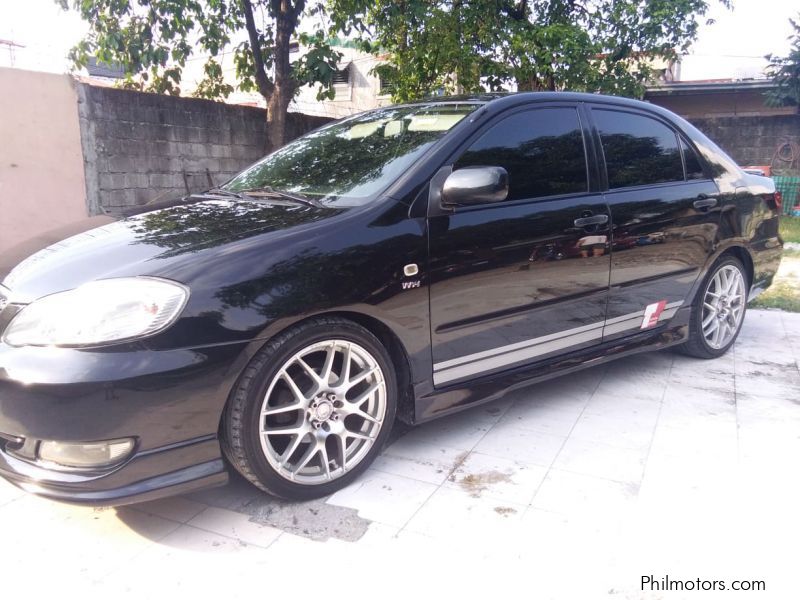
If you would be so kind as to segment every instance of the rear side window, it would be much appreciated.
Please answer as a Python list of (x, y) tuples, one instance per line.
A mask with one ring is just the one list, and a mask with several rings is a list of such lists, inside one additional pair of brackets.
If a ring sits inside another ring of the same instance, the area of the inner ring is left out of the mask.
[(705, 179), (705, 175), (699, 159), (695, 151), (682, 139), (680, 141), (683, 154), (686, 174), (686, 179), (689, 180)]
[(454, 165), (454, 169), (470, 166), (499, 166), (505, 168), (509, 175), (509, 200), (529, 199), (557, 195), (586, 192), (588, 188), (586, 153), (579, 119), (576, 108), (540, 108), (513, 114), (497, 123), (471, 145)]
[(677, 137), (674, 131), (659, 121), (645, 116), (631, 113), (598, 109), (593, 109), (593, 116), (600, 134), (606, 165), (610, 189), (645, 185), (684, 180), (683, 166)]

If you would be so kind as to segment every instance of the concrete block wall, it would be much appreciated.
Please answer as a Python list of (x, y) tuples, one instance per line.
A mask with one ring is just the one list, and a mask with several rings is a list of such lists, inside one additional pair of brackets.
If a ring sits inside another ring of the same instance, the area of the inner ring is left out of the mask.
[[(744, 116), (693, 118), (688, 119), (730, 155), (740, 165), (769, 165), (779, 147), (786, 142), (790, 142), (800, 149), (800, 115), (782, 115), (778, 116)], [(775, 160), (775, 167), (786, 169), (790, 166)], [(800, 168), (800, 164), (795, 164), (794, 169)]]
[[(88, 209), (91, 214), (105, 212), (116, 214), (127, 208), (144, 204), (152, 200), (173, 198), (221, 184), (243, 168), (261, 158), (266, 152), (266, 123), (263, 109), (221, 103), (198, 99), (166, 96), (78, 83), (78, 110), (83, 150)], [(330, 119), (291, 113), (286, 137), (292, 139), (325, 123)]]

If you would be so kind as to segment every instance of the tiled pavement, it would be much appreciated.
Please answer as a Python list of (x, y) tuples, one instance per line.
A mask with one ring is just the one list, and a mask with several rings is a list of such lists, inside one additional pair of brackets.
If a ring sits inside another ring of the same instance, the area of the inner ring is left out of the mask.
[(0, 482), (0, 589), (4, 596), (108, 598), (131, 597), (265, 598), (280, 594), (331, 597), (407, 597), (410, 593), (470, 597), (512, 593), (520, 598), (662, 598), (703, 597), (702, 593), (640, 591), (641, 576), (715, 580), (764, 579), (768, 590), (749, 594), (757, 598), (800, 598), (797, 563), (800, 522), (800, 314), (750, 311), (734, 351), (715, 361), (701, 361), (666, 352), (635, 356), (516, 392), (507, 399), (412, 429), (399, 436), (359, 481), (325, 500), (304, 504), (280, 503), (264, 496), (240, 480), (216, 490), (126, 508), (97, 510), (65, 506), (24, 495)]

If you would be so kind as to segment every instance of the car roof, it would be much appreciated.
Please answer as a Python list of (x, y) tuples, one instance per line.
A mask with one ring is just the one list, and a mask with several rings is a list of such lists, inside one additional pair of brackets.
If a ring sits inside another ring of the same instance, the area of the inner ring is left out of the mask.
[(553, 101), (605, 103), (623, 107), (643, 109), (658, 113), (665, 117), (671, 118), (675, 115), (661, 107), (648, 102), (624, 97), (593, 93), (561, 91), (544, 91), (542, 92), (492, 92), (446, 96), (435, 96), (403, 103), (400, 105), (426, 105), (464, 103), (473, 103), (484, 104), (488, 108), (500, 110), (514, 106), (535, 102)]

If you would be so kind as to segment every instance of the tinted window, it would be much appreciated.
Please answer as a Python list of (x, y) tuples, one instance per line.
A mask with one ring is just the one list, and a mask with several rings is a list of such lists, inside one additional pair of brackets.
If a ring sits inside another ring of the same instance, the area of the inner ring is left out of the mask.
[(600, 133), (606, 164), (610, 189), (684, 180), (682, 161), (675, 132), (665, 125), (655, 119), (630, 113), (594, 109), (593, 114)]
[(683, 154), (686, 174), (686, 179), (690, 180), (699, 179), (703, 179), (706, 177), (696, 152), (681, 138), (681, 146)]
[(509, 175), (509, 200), (524, 199), (588, 191), (587, 170), (583, 138), (577, 111), (572, 108), (544, 108), (514, 114), (494, 125), (467, 150), (455, 164), (454, 169), (470, 166), (500, 166), (506, 169)]

